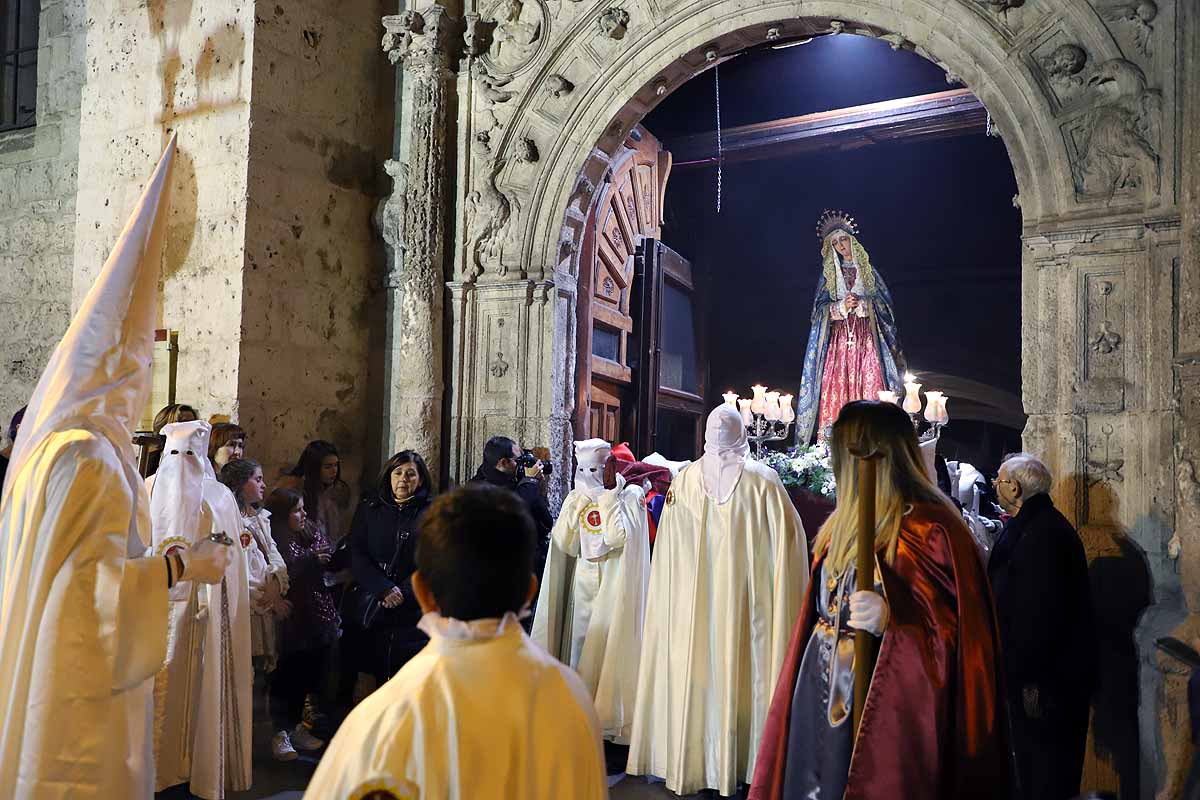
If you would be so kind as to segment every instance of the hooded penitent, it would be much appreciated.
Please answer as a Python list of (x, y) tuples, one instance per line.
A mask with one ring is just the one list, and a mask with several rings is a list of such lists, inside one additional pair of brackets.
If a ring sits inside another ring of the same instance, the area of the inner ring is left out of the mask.
[(659, 776), (676, 794), (690, 794), (709, 787), (730, 796), (751, 776), (774, 685), (808, 578), (807, 544), (801, 521), (776, 472), (746, 456), (744, 427), (736, 411), (722, 404), (708, 416), (704, 457), (680, 471), (671, 485), (660, 522), (651, 571), (628, 768), (630, 774)]
[(551, 535), (551, 543), (541, 587), (531, 636), (553, 655), (576, 670), (595, 699), (596, 711), (605, 737), (622, 744), (628, 741), (636, 683), (637, 657), (641, 651), (645, 591), (649, 573), (649, 532), (642, 487), (627, 483), (618, 475), (616, 489), (606, 490), (603, 484), (604, 469), (612, 448), (605, 440), (592, 439), (574, 443), (577, 463), (574, 489), (568, 494)]
[(14, 451), (0, 502), (0, 798), (87, 797), (149, 798), (153, 788), (148, 679), (163, 664), (167, 643), (168, 568), (163, 558), (141, 558), (151, 537), (146, 496), (136, 469), (131, 436), (148, 400), (160, 256), (159, 246), (175, 145), (172, 139), (110, 256), (51, 357), (31, 399)]
[[(251, 774), (251, 693), (252, 677), (248, 583), (245, 558), (233, 558), (221, 584), (207, 586), (184, 580), (171, 589), (168, 662), (154, 679), (156, 791), (188, 782), (191, 794), (208, 800), (221, 800), (227, 791), (249, 789)], [(186, 548), (215, 532), (233, 536), (240, 532), (240, 520), (233, 494), (216, 480), (207, 456), (210, 428), (205, 421), (166, 424), (162, 431), (165, 440), (158, 472), (146, 480), (150, 494), (154, 555), (163, 555), (177, 548)]]

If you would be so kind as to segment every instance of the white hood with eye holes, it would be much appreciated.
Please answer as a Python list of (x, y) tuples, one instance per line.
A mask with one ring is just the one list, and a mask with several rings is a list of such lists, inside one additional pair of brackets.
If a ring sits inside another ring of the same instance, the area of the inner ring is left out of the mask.
[(577, 464), (575, 474), (574, 489), (584, 492), (594, 499), (604, 490), (603, 481), (603, 471), (611, 452), (611, 445), (603, 439), (594, 438), (574, 442), (575, 453)]

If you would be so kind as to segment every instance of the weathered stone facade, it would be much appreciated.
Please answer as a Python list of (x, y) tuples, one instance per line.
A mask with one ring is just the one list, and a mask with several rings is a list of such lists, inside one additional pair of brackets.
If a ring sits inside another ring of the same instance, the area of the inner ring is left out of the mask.
[(39, 22), (37, 127), (0, 134), (0, 395), (0, 417), (6, 430), (9, 416), (27, 400), (55, 344), (67, 326), (70, 309), (76, 200), (80, 99), (84, 80), (85, 0), (64, 0), (43, 3)]
[[(272, 470), (294, 457), (308, 437), (330, 437), (349, 451), (348, 478), (398, 447), (415, 447), (450, 481), (468, 477), (488, 436), (501, 432), (552, 450), (557, 494), (568, 466), (574, 399), (577, 263), (586, 215), (628, 133), (647, 111), (681, 83), (755, 44), (818, 34), (873, 36), (933, 60), (982, 99), (1011, 156), (1023, 218), (1022, 351), (1026, 448), (1045, 457), (1056, 474), (1055, 501), (1080, 527), (1103, 599), (1101, 626), (1113, 664), (1098, 708), (1085, 783), (1142, 798), (1178, 797), (1189, 756), (1183, 673), (1153, 647), (1160, 635), (1200, 641), (1200, 279), (1200, 88), (1200, 8), (1181, 0), (764, 0), (487, 0), (478, 4), (268, 3), (161, 1), (140, 4), (66, 0), (44, 4), (38, 128), (0, 139), (0, 292), (6, 408), (19, 406), (65, 322), (72, 276), (77, 299), (99, 267), (169, 131), (180, 133), (161, 322), (181, 332), (179, 396), (207, 413), (230, 412), (251, 430), (250, 452)], [(1131, 696), (1141, 717), (1134, 736), (1111, 727)]]

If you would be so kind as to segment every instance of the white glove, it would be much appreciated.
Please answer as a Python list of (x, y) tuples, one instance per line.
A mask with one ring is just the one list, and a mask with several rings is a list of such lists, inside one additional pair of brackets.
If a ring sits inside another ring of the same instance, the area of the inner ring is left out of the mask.
[(184, 565), (183, 574), (178, 577), (178, 581), (191, 580), (207, 584), (219, 584), (232, 561), (232, 546), (218, 543), (208, 539), (202, 539), (180, 554)]
[(618, 472), (615, 475), (615, 485), (614, 490), (618, 495), (623, 491), (627, 483), (622, 474)]
[(856, 591), (849, 597), (850, 616), (847, 623), (851, 628), (868, 632), (876, 636), (881, 636), (886, 628), (889, 620), (889, 611), (885, 598), (873, 591)]

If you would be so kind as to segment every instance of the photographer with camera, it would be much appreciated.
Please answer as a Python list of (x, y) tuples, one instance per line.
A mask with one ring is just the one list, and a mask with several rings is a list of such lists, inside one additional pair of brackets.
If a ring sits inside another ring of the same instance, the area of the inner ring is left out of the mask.
[[(524, 503), (535, 523), (537, 531), (536, 572), (540, 579), (546, 558), (549, 534), (553, 526), (553, 520), (543, 490), (543, 479), (551, 470), (551, 465), (543, 463), (530, 450), (522, 450), (514, 440), (504, 436), (493, 436), (484, 444), (483, 461), (470, 483), (487, 483), (516, 493)], [(537, 470), (537, 477), (529, 477), (527, 472)]]

